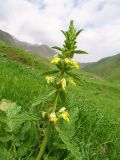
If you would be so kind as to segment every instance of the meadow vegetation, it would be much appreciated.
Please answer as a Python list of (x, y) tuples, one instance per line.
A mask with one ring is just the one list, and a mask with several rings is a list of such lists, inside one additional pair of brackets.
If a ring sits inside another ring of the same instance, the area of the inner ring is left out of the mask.
[[(94, 75), (81, 71), (81, 72), (73, 70), (69, 73), (75, 80), (77, 86), (68, 85), (65, 91), (60, 84), (60, 97), (56, 106), (58, 110), (62, 107), (65, 107), (69, 115), (66, 123), (62, 118), (57, 117), (59, 120), (50, 121), (52, 129), (49, 133), (49, 138), (46, 144), (44, 152), (41, 159), (48, 160), (120, 160), (120, 94), (120, 83), (116, 84), (102, 79), (97, 79)], [(0, 42), (0, 100), (1, 98), (0, 107), (0, 160), (33, 160), (37, 157), (45, 135), (47, 125), (49, 121), (49, 117), (44, 119), (43, 112), (48, 116), (52, 113), (51, 109), (55, 97), (53, 87), (46, 83), (45, 76), (46, 78), (45, 71), (48, 76), (59, 76), (59, 72), (56, 72), (58, 69), (47, 62), (39, 59), (22, 50), (9, 46), (2, 42)], [(57, 57), (63, 60), (67, 57)], [(53, 72), (47, 72), (48, 68)], [(55, 48), (59, 49), (61, 48), (53, 47)], [(72, 58), (68, 56), (67, 58)]]

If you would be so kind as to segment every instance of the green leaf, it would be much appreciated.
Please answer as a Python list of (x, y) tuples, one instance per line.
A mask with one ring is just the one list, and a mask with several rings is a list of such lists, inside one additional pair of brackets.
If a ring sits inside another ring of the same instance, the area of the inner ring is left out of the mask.
[(76, 145), (71, 142), (68, 137), (69, 136), (64, 133), (66, 132), (63, 132), (60, 128), (56, 126), (56, 129), (59, 134), (60, 137), (63, 143), (65, 144), (67, 148), (76, 159), (77, 160), (82, 160), (81, 154), (80, 154), (79, 150)]
[(54, 74), (60, 72), (59, 70), (51, 70), (53, 71), (49, 71), (41, 74), (40, 76), (42, 76)]
[(76, 36), (77, 36), (85, 29), (81, 29), (77, 31)]
[(7, 123), (7, 121), (6, 117), (5, 117), (1, 115), (0, 116), (0, 122)]
[(63, 51), (63, 49), (59, 47), (55, 46), (51, 48), (61, 51)]
[(77, 74), (71, 72), (67, 72), (65, 73), (77, 80), (80, 81), (80, 76)]
[(75, 50), (74, 53), (79, 54), (88, 54), (88, 53), (82, 50)]
[(0, 160), (15, 160), (15, 157), (14, 159), (12, 153), (8, 150), (4, 148), (0, 148)]
[(42, 97), (37, 101), (32, 104), (32, 107), (36, 106), (42, 103), (47, 101), (50, 97), (56, 93), (56, 90), (55, 90), (51, 92), (47, 95)]
[(20, 122), (31, 121), (39, 121), (40, 119), (40, 117), (33, 115), (30, 114), (26, 112), (27, 113), (24, 113), (20, 114), (13, 118), (11, 119), (14, 121)]
[(61, 31), (64, 35), (66, 37), (67, 36), (65, 31), (61, 30)]
[(17, 129), (20, 125), (21, 122), (19, 123), (15, 121), (13, 121), (13, 119), (16, 115), (17, 117), (19, 113), (20, 115), (21, 110), (21, 106), (19, 106), (15, 103), (13, 103), (7, 100), (2, 100), (0, 104), (0, 112), (4, 112), (3, 119), (2, 117), (0, 121), (4, 122), (6, 124), (6, 128), (5, 126), (4, 129), (6, 132), (12, 132)]
[(0, 142), (6, 143), (7, 142), (13, 139), (13, 136), (9, 134), (10, 135), (6, 134), (8, 135), (0, 135)]

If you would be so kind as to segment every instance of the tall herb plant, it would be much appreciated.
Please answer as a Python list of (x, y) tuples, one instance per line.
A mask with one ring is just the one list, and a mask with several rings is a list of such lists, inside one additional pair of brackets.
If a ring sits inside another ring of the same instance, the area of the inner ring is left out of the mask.
[[(49, 141), (49, 135), (52, 134), (52, 130), (53, 126), (56, 130), (57, 131), (59, 131), (58, 126), (61, 120), (66, 121), (64, 122), (69, 123), (70, 119), (71, 119), (69, 114), (65, 106), (59, 106), (59, 103), (58, 103), (60, 99), (62, 100), (66, 93), (66, 91), (68, 84), (70, 84), (74, 86), (76, 86), (76, 84), (75, 80), (76, 76), (72, 71), (74, 69), (79, 69), (79, 65), (77, 62), (77, 60), (73, 59), (74, 54), (86, 54), (86, 52), (81, 50), (77, 50), (77, 42), (76, 40), (78, 36), (83, 30), (83, 29), (78, 30), (75, 28), (73, 20), (71, 20), (70, 23), (68, 31), (65, 31), (61, 30), (65, 38), (64, 42), (63, 47), (57, 47), (59, 46), (52, 47), (55, 49), (59, 51), (61, 53), (54, 55), (54, 56), (50, 63), (55, 65), (57, 68), (57, 70), (55, 70), (45, 73), (46, 77), (45, 78), (47, 83), (51, 86), (52, 86), (52, 91), (50, 94), (43, 98), (43, 102), (45, 99), (49, 99), (52, 95), (54, 98), (53, 103), (51, 107), (47, 112), (43, 111), (42, 114), (42, 116), (46, 123), (47, 123), (42, 144), (40, 144), (40, 150), (37, 156), (36, 160), (41, 160), (44, 154), (47, 144)], [(32, 106), (38, 105), (41, 102), (37, 102)]]

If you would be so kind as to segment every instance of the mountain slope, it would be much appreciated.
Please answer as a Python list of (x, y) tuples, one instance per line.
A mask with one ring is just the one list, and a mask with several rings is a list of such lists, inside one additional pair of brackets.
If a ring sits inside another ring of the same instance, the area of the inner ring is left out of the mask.
[[(77, 148), (70, 146), (74, 142), (81, 153), (83, 159), (97, 160), (100, 159), (108, 159), (115, 160), (119, 159), (120, 147), (119, 138), (120, 140), (120, 104), (120, 94), (119, 96), (120, 89), (120, 85), (118, 84), (103, 80), (95, 79), (91, 74), (83, 72), (79, 72), (79, 80), (77, 80), (77, 87), (68, 86), (68, 92), (66, 92), (65, 101), (64, 106), (69, 110), (70, 116), (70, 122), (65, 124), (60, 122), (62, 125), (63, 136), (69, 146), (74, 150)], [(32, 107), (32, 104), (37, 101), (40, 101), (45, 95), (49, 95), (52, 89), (49, 84), (46, 83), (44, 76), (40, 76), (43, 72), (47, 71), (51, 66), (49, 63), (46, 65), (47, 62), (36, 57), (20, 49), (4, 44), (6, 43), (1, 42), (0, 57), (0, 100), (5, 99), (15, 102), (22, 107), (23, 116), (19, 116), (24, 119), (27, 119), (23, 117), (28, 112), (34, 119), (34, 115), (35, 115), (41, 118), (40, 121), (25, 121), (19, 129), (19, 127), (15, 130), (14, 139), (3, 139), (4, 135), (6, 137), (6, 132), (2, 135), (3, 130), (0, 128), (0, 152), (2, 156), (1, 160), (14, 160), (14, 156), (16, 154), (17, 159), (28, 159), (29, 155), (29, 159), (33, 160), (38, 152), (40, 139), (43, 137), (44, 127), (44, 121), (41, 116), (41, 112), (46, 111), (51, 112), (46, 108), (52, 106), (52, 99), (47, 103), (45, 102), (36, 107)], [(64, 160), (60, 156), (63, 152), (65, 156), (68, 156), (71, 160), (72, 156), (70, 152), (66, 151), (66, 147), (58, 138), (58, 134), (55, 134), (55, 136), (51, 137), (52, 145), (48, 144), (47, 149), (50, 149), (50, 159), (58, 160)], [(15, 144), (16, 151), (14, 148), (9, 144)], [(21, 124), (21, 121), (16, 120), (20, 123), (14, 123), (17, 124)], [(3, 126), (3, 122), (1, 120), (0, 125)], [(27, 65), (33, 66), (29, 68)], [(59, 123), (55, 126), (59, 127)], [(13, 158), (9, 158), (12, 154)], [(9, 157), (6, 158), (7, 154)]]
[(0, 59), (1, 57), (6, 59), (9, 60), (15, 61), (29, 66), (30, 67), (32, 67), (44, 70), (44, 69), (47, 70), (45, 69), (49, 70), (51, 67), (51, 65), (46, 60), (42, 59), (39, 57), (35, 55), (31, 54), (28, 52), (21, 49), (17, 48), (13, 46), (11, 46), (7, 44), (2, 41), (0, 41)]
[(39, 56), (40, 57), (44, 59), (50, 60), (53, 56), (55, 53), (55, 51), (54, 51), (46, 45), (41, 45), (31, 44), (24, 42), (22, 42), (18, 40), (8, 33), (1, 30), (0, 31), (0, 40), (5, 42), (6, 43), (15, 47), (17, 47), (23, 49), (32, 53)]
[(84, 70), (89, 72), (94, 73), (99, 76), (106, 79), (114, 81), (120, 81), (120, 54), (118, 54), (113, 56), (105, 58), (104, 58), (97, 62), (92, 63), (87, 65), (83, 68)]

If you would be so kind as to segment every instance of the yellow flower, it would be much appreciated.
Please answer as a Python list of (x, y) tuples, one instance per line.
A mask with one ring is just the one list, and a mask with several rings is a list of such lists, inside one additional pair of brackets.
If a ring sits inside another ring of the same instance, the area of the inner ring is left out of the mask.
[(65, 90), (66, 88), (66, 79), (64, 77), (61, 81), (62, 89)]
[(54, 57), (51, 61), (50, 63), (53, 64), (58, 64), (60, 60), (61, 59), (57, 56), (59, 55), (54, 55)]
[(54, 76), (46, 76), (45, 79), (46, 79), (48, 84), (53, 82), (55, 78)]
[(68, 63), (72, 65), (74, 68), (79, 69), (79, 64), (78, 66), (77, 60), (72, 60), (68, 58), (64, 58), (66, 59), (64, 60), (67, 65)]
[(69, 83), (70, 83), (74, 86), (76, 86), (76, 82), (70, 77), (68, 79)]
[(66, 109), (67, 108), (63, 107), (58, 111), (61, 113), (65, 111)]
[(69, 114), (65, 111), (61, 113), (61, 117), (66, 121), (69, 122)]
[(78, 66), (77, 60), (72, 60), (71, 59), (70, 64), (72, 64), (74, 68), (79, 69), (79, 64)]
[(70, 63), (71, 60), (69, 58), (65, 58), (65, 60), (64, 60), (66, 64)]
[(69, 116), (68, 112), (64, 111), (67, 109), (64, 107), (63, 107), (58, 111), (60, 112), (60, 116), (66, 121), (69, 122)]
[(47, 113), (43, 111), (42, 114), (42, 118), (45, 118), (47, 114)]
[(50, 115), (50, 121), (54, 123), (56, 123), (58, 120), (57, 116), (56, 118), (56, 113), (54, 112), (53, 111)]

